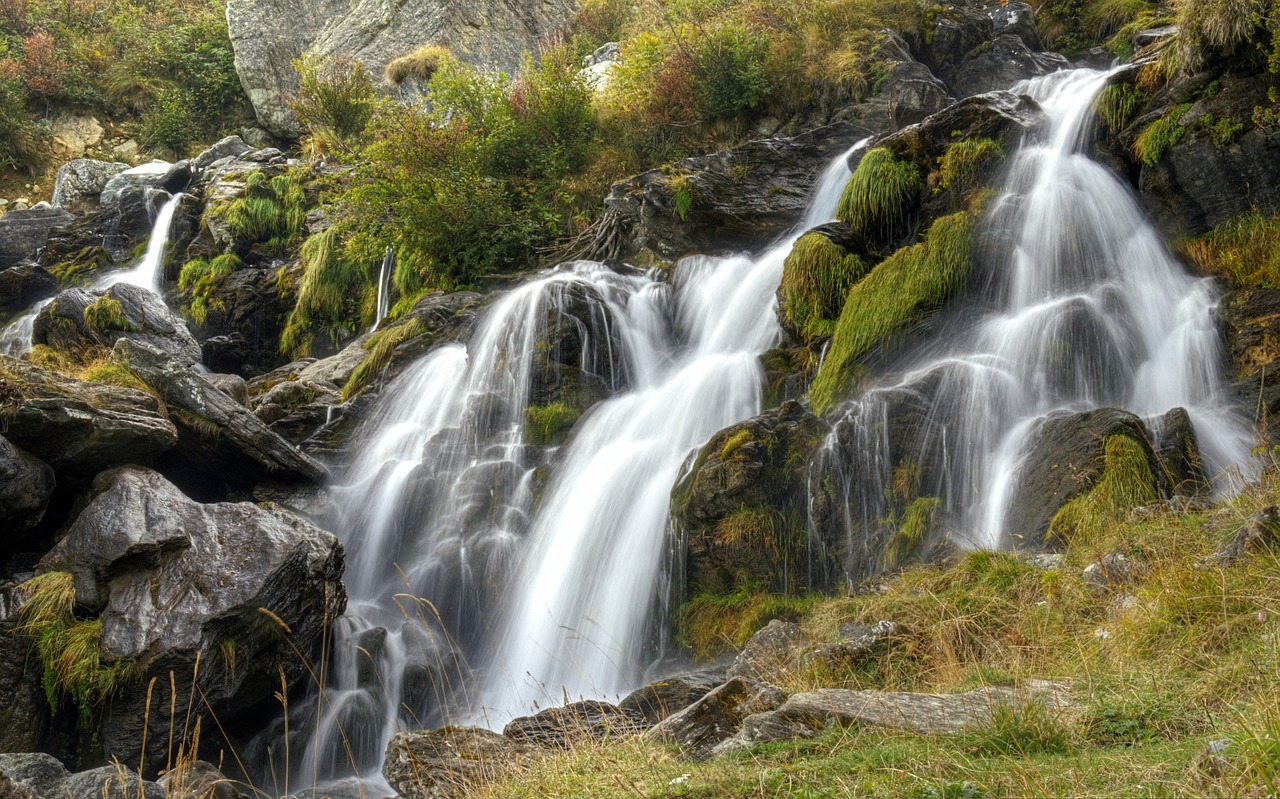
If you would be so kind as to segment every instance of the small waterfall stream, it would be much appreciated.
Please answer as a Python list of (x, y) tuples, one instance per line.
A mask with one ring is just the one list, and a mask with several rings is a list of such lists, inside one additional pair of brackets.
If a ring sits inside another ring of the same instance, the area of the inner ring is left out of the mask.
[[(1092, 128), (1092, 103), (1107, 81), (1108, 73), (1077, 69), (1032, 80), (1013, 88), (1040, 101), (1050, 120), (1040, 140), (1026, 143), (1011, 159), (1005, 191), (987, 216), (988, 234), (1011, 244), (1011, 256), (980, 264), (987, 287), (947, 322), (942, 335), (900, 364), (896, 377), (878, 382), (847, 407), (826, 445), (818, 472), (835, 476), (843, 491), (842, 515), (852, 562), (848, 577), (854, 582), (872, 570), (880, 541), (869, 533), (888, 512), (885, 497), (892, 491), (894, 462), (929, 472), (922, 493), (938, 499), (955, 534), (972, 546), (996, 548), (1006, 543), (1006, 514), (1037, 422), (1055, 411), (1077, 412), (1104, 407), (1123, 407), (1146, 419), (1157, 436), (1160, 415), (1183, 406), (1193, 420), (1208, 475), (1248, 461), (1250, 443), (1247, 431), (1221, 393), (1221, 346), (1214, 318), (1218, 292), (1212, 279), (1192, 277), (1169, 255), (1128, 188), (1116, 176), (1082, 152)], [(908, 436), (891, 436), (895, 419), (913, 418)]]

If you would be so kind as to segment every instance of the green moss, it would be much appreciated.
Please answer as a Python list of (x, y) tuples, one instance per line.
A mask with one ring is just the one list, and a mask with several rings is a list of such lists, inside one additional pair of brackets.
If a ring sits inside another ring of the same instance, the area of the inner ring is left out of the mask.
[(1124, 129), (1148, 100), (1148, 93), (1133, 84), (1121, 83), (1107, 86), (1096, 98), (1093, 108), (1109, 131), (1118, 132)]
[(677, 614), (677, 640), (692, 651), (698, 659), (711, 658), (729, 649), (743, 646), (752, 635), (773, 619), (798, 616), (809, 609), (819, 600), (815, 597), (797, 597), (772, 594), (753, 586), (743, 586), (728, 594), (699, 593), (681, 607)]
[(935, 309), (963, 285), (970, 271), (972, 240), (975, 217), (970, 212), (959, 212), (935, 221), (929, 230), (924, 242), (900, 250), (878, 265), (851, 290), (844, 306), (826, 357), (812, 387), (811, 404), (816, 413), (825, 413), (847, 390), (856, 364), (879, 346), (884, 345), (889, 337), (916, 322), (928, 311)]
[(85, 284), (94, 272), (108, 268), (111, 264), (111, 260), (104, 248), (97, 246), (84, 248), (68, 259), (49, 268), (50, 273), (64, 286)]
[(341, 254), (338, 228), (331, 227), (308, 238), (301, 247), (303, 274), (298, 286), (296, 303), (288, 318), (280, 342), (281, 352), (296, 357), (302, 357), (309, 354), (316, 333), (326, 334), (336, 344), (353, 330), (353, 321), (366, 321), (372, 308), (371, 295), (373, 288), (368, 265), (351, 262)]
[(897, 159), (887, 148), (875, 148), (865, 154), (847, 184), (837, 207), (837, 218), (851, 226), (856, 233), (864, 234), (878, 233), (890, 237), (905, 221), (912, 202), (917, 196), (923, 185), (919, 171), (913, 163)]
[(86, 325), (106, 333), (114, 330), (125, 331), (133, 329), (125, 316), (121, 303), (111, 297), (101, 296), (93, 303), (85, 308), (83, 312), (83, 319)]
[(178, 283), (181, 291), (188, 291), (192, 294), (190, 301), (183, 309), (193, 320), (202, 325), (206, 323), (208, 314), (212, 310), (223, 310), (223, 304), (212, 296), (222, 277), (230, 274), (242, 266), (240, 259), (232, 253), (225, 253), (210, 260), (194, 259), (185, 264), (180, 273)]
[(974, 138), (951, 143), (939, 161), (940, 165), (938, 189), (945, 190), (954, 186), (960, 190), (966, 190), (970, 188), (997, 163), (1003, 160), (1005, 156), (1002, 146), (994, 140), (987, 138)]
[(428, 332), (427, 324), (418, 318), (412, 318), (405, 323), (376, 332), (365, 341), (363, 348), (368, 353), (350, 377), (342, 390), (342, 398), (345, 402), (374, 380), (387, 366), (395, 349), (404, 343)]
[(1154, 503), (1159, 499), (1156, 481), (1143, 447), (1131, 438), (1123, 435), (1112, 435), (1105, 440), (1102, 473), (1096, 484), (1087, 492), (1074, 498), (1061, 507), (1049, 524), (1049, 538), (1064, 542), (1073, 540), (1077, 535), (1092, 533), (1108, 523), (1114, 521), (1130, 509)]
[(1224, 276), (1236, 287), (1280, 287), (1280, 217), (1269, 217), (1256, 210), (1222, 223), (1201, 237), (1179, 243), (1179, 249), (1196, 263), (1203, 271)]
[(1180, 141), (1186, 133), (1186, 128), (1181, 121), (1193, 105), (1187, 102), (1174, 108), (1149, 124), (1136, 139), (1133, 147), (1134, 155), (1147, 166), (1155, 166), (1161, 159), (1167, 149)]
[(918, 553), (933, 525), (940, 500), (934, 497), (918, 497), (909, 504), (898, 518), (894, 519), (893, 531), (882, 553), (882, 564), (885, 569), (893, 569), (905, 563)]
[(144, 383), (122, 363), (108, 359), (90, 366), (83, 371), (80, 376), (82, 380), (125, 388), (130, 388), (149, 393), (154, 393), (152, 389)]
[(798, 240), (786, 260), (781, 284), (782, 312), (792, 327), (808, 340), (831, 334), (843, 303), (851, 287), (867, 273), (867, 265), (857, 255), (849, 253), (822, 233), (807, 233)]
[(752, 434), (750, 430), (745, 428), (736, 432), (725, 441), (720, 453), (720, 461), (728, 461), (742, 445), (752, 440)]
[(210, 213), (220, 214), (235, 237), (251, 246), (261, 244), (270, 253), (281, 255), (296, 246), (305, 232), (306, 194), (300, 179), (296, 174), (287, 173), (271, 178), (261, 171), (254, 171), (245, 178), (245, 195), (219, 208), (211, 208)]
[(37, 654), (43, 667), (42, 683), (51, 708), (56, 712), (63, 697), (69, 698), (77, 709), (81, 728), (91, 728), (97, 709), (117, 691), (136, 671), (132, 663), (124, 661), (104, 665), (100, 657), (102, 620), (78, 620), (75, 616), (74, 580), (70, 573), (54, 571), (39, 575), (22, 584), (27, 600), (20, 610), (21, 631), (34, 640)]
[(576, 408), (564, 402), (556, 401), (544, 405), (527, 407), (525, 414), (525, 438), (528, 444), (540, 446), (556, 445), (562, 443), (569, 432), (581, 416), (581, 412)]

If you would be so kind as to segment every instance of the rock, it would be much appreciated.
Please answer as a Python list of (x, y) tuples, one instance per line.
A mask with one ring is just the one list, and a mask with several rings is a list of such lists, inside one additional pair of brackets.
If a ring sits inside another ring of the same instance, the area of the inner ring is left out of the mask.
[(70, 223), (76, 218), (64, 209), (46, 209), (10, 210), (0, 218), (0, 269), (6, 268), (35, 259), (38, 252), (48, 240), (50, 231), (56, 227)]
[(1138, 597), (1132, 594), (1126, 593), (1122, 593), (1116, 595), (1108, 605), (1108, 617), (1115, 619), (1122, 618), (1134, 610), (1140, 607), (1141, 603)]
[(1238, 407), (1256, 409), (1252, 421), (1256, 428), (1264, 430), (1273, 443), (1280, 443), (1280, 380), (1276, 380), (1276, 362), (1280, 355), (1280, 315), (1274, 310), (1280, 307), (1280, 288), (1248, 288), (1228, 292), (1218, 305), (1235, 380), (1229, 389)]
[(179, 436), (155, 396), (138, 390), (73, 380), (12, 358), (0, 356), (0, 419), (10, 442), (47, 462), (59, 475), (86, 476), (123, 463), (149, 463), (176, 444)]
[(60, 761), (48, 754), (34, 753), (20, 753), (0, 754), (0, 771), (14, 782), (23, 786), (44, 799), (62, 796), (61, 788), (72, 775)]
[(803, 651), (809, 648), (810, 641), (797, 624), (774, 619), (754, 634), (740, 652), (727, 673), (730, 678), (738, 677), (760, 682), (775, 678), (782, 673), (795, 671), (799, 667)]
[(203, 375), (205, 380), (246, 408), (250, 407), (249, 394), (247, 381), (238, 375), (214, 373)]
[(304, 440), (329, 421), (334, 409), (342, 405), (341, 393), (331, 387), (303, 380), (281, 383), (254, 401), (253, 406), (256, 416), (288, 441), (296, 444)]
[[(710, 591), (725, 590), (746, 582), (761, 583), (777, 589), (796, 590), (822, 587), (827, 569), (822, 561), (808, 562), (811, 555), (820, 557), (820, 547), (789, 547), (788, 542), (807, 535), (804, 525), (808, 461), (827, 432), (827, 426), (797, 402), (790, 402), (719, 432), (692, 458), (692, 464), (672, 492), (672, 518), (686, 538), (688, 581)], [(756, 524), (762, 535), (726, 538), (717, 531), (733, 521)], [(811, 574), (819, 585), (806, 585)]]
[(100, 202), (104, 205), (108, 205), (116, 201), (123, 190), (129, 187), (160, 189), (170, 171), (174, 165), (168, 162), (156, 160), (136, 167), (132, 167), (111, 177), (101, 191)]
[[(710, 155), (684, 159), (672, 165), (673, 174), (656, 169), (613, 185), (605, 202), (606, 212), (615, 215), (630, 231), (630, 250), (626, 255), (648, 248), (669, 259), (695, 252), (738, 251), (765, 244), (794, 225), (806, 209), (816, 180), (834, 157), (865, 137), (888, 130), (887, 113), (883, 119), (836, 123), (793, 138), (760, 140)], [(676, 194), (682, 182), (691, 203), (683, 219), (676, 212)]]
[(246, 794), (241, 791), (239, 786), (228, 778), (215, 766), (207, 761), (197, 760), (190, 762), (180, 762), (178, 766), (168, 771), (156, 781), (165, 791), (167, 799), (247, 799)]
[[(37, 525), (43, 517), (53, 492), (55, 481), (53, 471), (48, 465), (15, 447), (4, 437), (0, 435), (0, 526), (11, 536)], [(4, 549), (12, 541), (0, 540), (0, 549)]]
[(58, 169), (52, 199), (52, 207), (81, 212), (97, 206), (100, 195), (111, 178), (130, 168), (128, 164), (85, 159), (77, 159), (68, 162)]
[(579, 74), (587, 85), (598, 93), (602, 92), (608, 87), (614, 70), (621, 61), (619, 43), (611, 42), (598, 47), (594, 52), (583, 59), (583, 67)]
[(35, 319), (32, 342), (48, 346), (55, 351), (74, 357), (93, 347), (111, 348), (117, 341), (125, 339), (146, 344), (163, 351), (186, 366), (200, 362), (201, 349), (180, 317), (170, 312), (162, 299), (147, 289), (127, 283), (118, 283), (100, 294), (83, 289), (70, 289), (59, 294)]
[(733, 677), (723, 685), (710, 692), (693, 705), (665, 719), (645, 734), (650, 739), (677, 744), (686, 754), (697, 759), (710, 756), (717, 745), (733, 736), (747, 717), (778, 708), (787, 698), (779, 688)]
[(1204, 470), (1194, 424), (1185, 408), (1173, 408), (1151, 426), (1158, 439), (1157, 454), (1164, 468), (1164, 476), (1171, 485), (1175, 496), (1188, 498), (1203, 497), (1212, 494), (1212, 485)]
[[(276, 288), (278, 268), (241, 268), (217, 280), (208, 294), (209, 310), (201, 329), (206, 340), (214, 338), (234, 340), (234, 347), (207, 353), (204, 361), (206, 365), (219, 371), (232, 371), (252, 375), (270, 370), (283, 360), (279, 350), (279, 342), (285, 320), (292, 309), (289, 297), (283, 296)], [(189, 301), (189, 295), (183, 295), (184, 301)]]
[(573, 742), (584, 739), (597, 740), (625, 736), (637, 730), (639, 726), (633, 717), (616, 705), (600, 701), (587, 700), (544, 710), (532, 716), (515, 718), (504, 727), (503, 733), (505, 737), (518, 743), (552, 747), (569, 748)]
[(111, 150), (111, 156), (120, 161), (135, 164), (140, 148), (139, 143), (134, 139), (126, 139), (113, 147)]
[(202, 152), (192, 160), (191, 165), (195, 170), (205, 170), (216, 162), (228, 157), (237, 158), (254, 149), (244, 142), (240, 136), (232, 135), (224, 138)]
[(228, 29), (235, 54), (235, 64), (242, 86), (254, 107), (259, 123), (273, 134), (294, 139), (302, 132), (296, 117), (285, 102), (297, 90), (298, 78), (291, 62), (309, 52), (327, 60), (347, 56), (360, 62), (377, 83), (389, 62), (429, 43), (447, 46), (459, 59), (482, 69), (517, 74), (522, 53), (536, 51), (538, 43), (568, 19), (578, 6), (571, 0), (547, 0), (533, 4), (487, 2), (461, 5), (435, 0), (412, 0), (402, 3), (378, 2), (357, 7), (333, 0), (305, 3), (277, 0), (267, 3), (233, 0), (227, 6)]
[(33, 263), (24, 263), (0, 269), (0, 319), (5, 319), (29, 308), (38, 302), (54, 295), (58, 289), (58, 282), (47, 270)]
[(726, 681), (727, 675), (724, 669), (715, 667), (669, 677), (656, 681), (634, 691), (622, 700), (619, 706), (634, 718), (643, 720), (646, 724), (653, 725), (695, 703), (713, 689)]
[(110, 797), (130, 797), (130, 799), (166, 799), (165, 790), (156, 783), (139, 779), (138, 775), (122, 765), (104, 767), (74, 774), (59, 787), (57, 796), (67, 799), (106, 799)]
[[(148, 732), (144, 727), (148, 677), (160, 676), (167, 682), (170, 670), (189, 683), (180, 696), (187, 697), (197, 655), (201, 658), (199, 681), (202, 699), (193, 712), (203, 714), (204, 700), (223, 725), (232, 724), (237, 714), (266, 700), (279, 688), (281, 667), (290, 685), (307, 678), (302, 657), (320, 643), (330, 620), (343, 612), (346, 597), (341, 585), (342, 547), (332, 535), (291, 514), (246, 503), (198, 504), (154, 471), (127, 466), (100, 474), (85, 500), (87, 504), (52, 551), (38, 564), (39, 571), (67, 571), (73, 575), (77, 601), (101, 614), (102, 630), (100, 654), (104, 662), (131, 661), (141, 676), (125, 685), (104, 709), (98, 732), (105, 755), (139, 764), (144, 736), (149, 743), (145, 758), (151, 769), (164, 766), (167, 749), (168, 715), (151, 713)], [(270, 612), (289, 632), (264, 615), (260, 609)], [(227, 641), (234, 647), (234, 656), (227, 656)]]
[(918, 123), (891, 134), (877, 141), (877, 146), (887, 148), (900, 158), (913, 160), (926, 174), (937, 168), (938, 160), (954, 142), (976, 138), (991, 138), (1011, 149), (1026, 135), (1039, 129), (1046, 118), (1038, 104), (1027, 95), (1015, 95), (1006, 91), (997, 91), (966, 98)]
[(1109, 552), (1103, 556), (1101, 560), (1091, 563), (1083, 570), (1082, 577), (1083, 582), (1095, 593), (1103, 593), (1108, 592), (1119, 586), (1130, 582), (1132, 575), (1132, 568), (1128, 560), (1121, 552)]
[(1280, 539), (1280, 507), (1273, 505), (1257, 511), (1241, 526), (1231, 543), (1211, 557), (1217, 564), (1224, 567), (1232, 565), (1249, 555), (1272, 550)]
[(46, 248), (40, 255), (39, 263), (60, 276), (65, 282), (86, 280), (93, 272), (116, 264), (132, 264), (136, 262), (136, 252), (152, 233), (159, 210), (169, 199), (167, 195), (135, 187), (125, 187), (109, 206), (50, 231)]
[(1062, 70), (1072, 68), (1071, 62), (1063, 56), (1055, 53), (1037, 53), (1032, 51), (1019, 36), (1010, 34), (996, 36), (979, 54), (970, 57), (952, 73), (949, 83), (959, 97), (966, 97), (1006, 89), (1016, 82)]
[(381, 772), (392, 788), (404, 799), (465, 799), (489, 781), (507, 775), (532, 755), (530, 748), (488, 730), (474, 727), (446, 727), (430, 731), (399, 732), (389, 742)]
[(1157, 457), (1150, 445), (1146, 427), (1138, 417), (1119, 409), (1100, 409), (1083, 413), (1056, 412), (1041, 420), (1024, 450), (1025, 455), (1011, 498), (1005, 522), (1005, 536), (1012, 536), (1018, 547), (1036, 548), (1043, 545), (1051, 521), (1059, 508), (1075, 496), (1089, 490), (1100, 477), (1105, 439), (1115, 435), (1125, 436), (1138, 444), (1146, 454), (1153, 474), (1160, 474)]
[(1029, 564), (1033, 567), (1044, 571), (1048, 571), (1060, 569), (1064, 566), (1065, 556), (1061, 553), (1036, 553), (1027, 559)]
[(800, 666), (806, 668), (817, 666), (829, 672), (847, 669), (883, 650), (894, 637), (903, 634), (900, 625), (890, 621), (880, 621), (873, 625), (865, 625), (853, 623), (841, 625), (839, 631), (842, 641), (817, 646), (803, 653), (799, 659)]
[(161, 350), (144, 343), (121, 338), (113, 348), (113, 356), (158, 394), (175, 414), (179, 435), (177, 453), (198, 469), (234, 485), (247, 486), (265, 479), (280, 481), (319, 481), (327, 475), (325, 468), (301, 452), (268, 428), (248, 410)]
[(30, 789), (20, 783), (16, 783), (6, 774), (0, 769), (0, 799), (44, 799)]
[(80, 158), (88, 149), (97, 145), (102, 141), (105, 131), (95, 117), (62, 112), (53, 118), (51, 125), (52, 145), (53, 153), (62, 158)]
[(246, 127), (240, 129), (240, 138), (249, 146), (256, 149), (263, 149), (279, 146), (282, 142), (278, 141), (272, 134), (260, 127)]
[(1007, 0), (1006, 2), (986, 4), (982, 9), (992, 19), (996, 36), (1011, 35), (1017, 36), (1031, 49), (1037, 51), (1043, 50), (1043, 45), (1040, 38), (1033, 8), (1026, 3), (1015, 0)]
[(370, 335), (364, 334), (353, 340), (335, 355), (314, 361), (297, 372), (295, 379), (333, 386), (339, 388), (345, 385), (355, 371), (368, 355), (364, 347)]
[(1196, 770), (1211, 779), (1218, 780), (1232, 773), (1233, 769), (1229, 756), (1229, 751), (1234, 742), (1230, 739), (1216, 739), (1207, 744), (1204, 751), (1196, 761)]
[(810, 693), (793, 694), (774, 713), (742, 721), (741, 731), (717, 750), (717, 754), (750, 748), (754, 744), (775, 740), (810, 737), (829, 724), (909, 731), (924, 735), (956, 734), (986, 721), (994, 708), (1000, 705), (1042, 702), (1052, 713), (1061, 714), (1072, 707), (1066, 687), (1059, 683), (1035, 680), (1017, 688), (1001, 686), (984, 687), (966, 693), (945, 695), (867, 690), (823, 689)]
[(932, 74), (926, 66), (917, 62), (908, 62), (893, 66), (889, 78), (889, 115), (893, 132), (920, 122), (928, 117), (947, 108), (953, 101), (946, 86)]

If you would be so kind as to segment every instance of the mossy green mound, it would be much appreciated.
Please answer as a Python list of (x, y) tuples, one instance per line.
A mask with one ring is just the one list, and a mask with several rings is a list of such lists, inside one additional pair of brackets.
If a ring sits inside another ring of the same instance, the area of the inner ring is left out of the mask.
[(822, 233), (810, 232), (799, 238), (786, 260), (781, 284), (782, 310), (787, 325), (807, 340), (831, 334), (845, 298), (854, 284), (866, 274), (868, 268), (865, 262), (855, 254), (850, 253)]
[(875, 148), (865, 154), (847, 184), (837, 207), (837, 218), (849, 225), (858, 234), (878, 234), (889, 238), (905, 223), (912, 203), (924, 185), (919, 170), (912, 162), (899, 160), (887, 148)]

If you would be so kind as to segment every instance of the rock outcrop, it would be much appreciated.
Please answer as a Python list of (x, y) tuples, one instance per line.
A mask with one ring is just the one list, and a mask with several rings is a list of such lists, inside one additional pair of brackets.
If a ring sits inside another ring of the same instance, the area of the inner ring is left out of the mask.
[(58, 282), (47, 270), (33, 263), (24, 263), (5, 268), (0, 268), (0, 320), (12, 316), (55, 294), (58, 288)]
[(439, 730), (397, 733), (388, 745), (382, 771), (389, 784), (403, 799), (462, 799), (474, 795), (475, 790), (488, 781), (508, 774), (530, 755), (530, 748), (486, 729), (471, 727), (446, 727)]
[[(51, 498), (55, 483), (53, 471), (47, 464), (13, 446), (6, 438), (0, 435), (0, 525), (10, 536), (23, 531), (39, 523)], [(0, 549), (4, 548), (11, 542), (0, 537)]]
[(83, 289), (70, 289), (59, 294), (36, 318), (33, 330), (33, 343), (45, 345), (58, 352), (74, 357), (91, 348), (109, 348), (122, 339), (145, 343), (163, 351), (187, 367), (201, 360), (201, 347), (192, 336), (183, 320), (168, 310), (163, 300), (149, 290), (127, 283), (119, 283), (99, 293)]
[(0, 217), (0, 270), (23, 262), (35, 260), (37, 253), (45, 246), (51, 231), (56, 227), (70, 223), (76, 218), (66, 210), (38, 206), (30, 209), (11, 211)]

